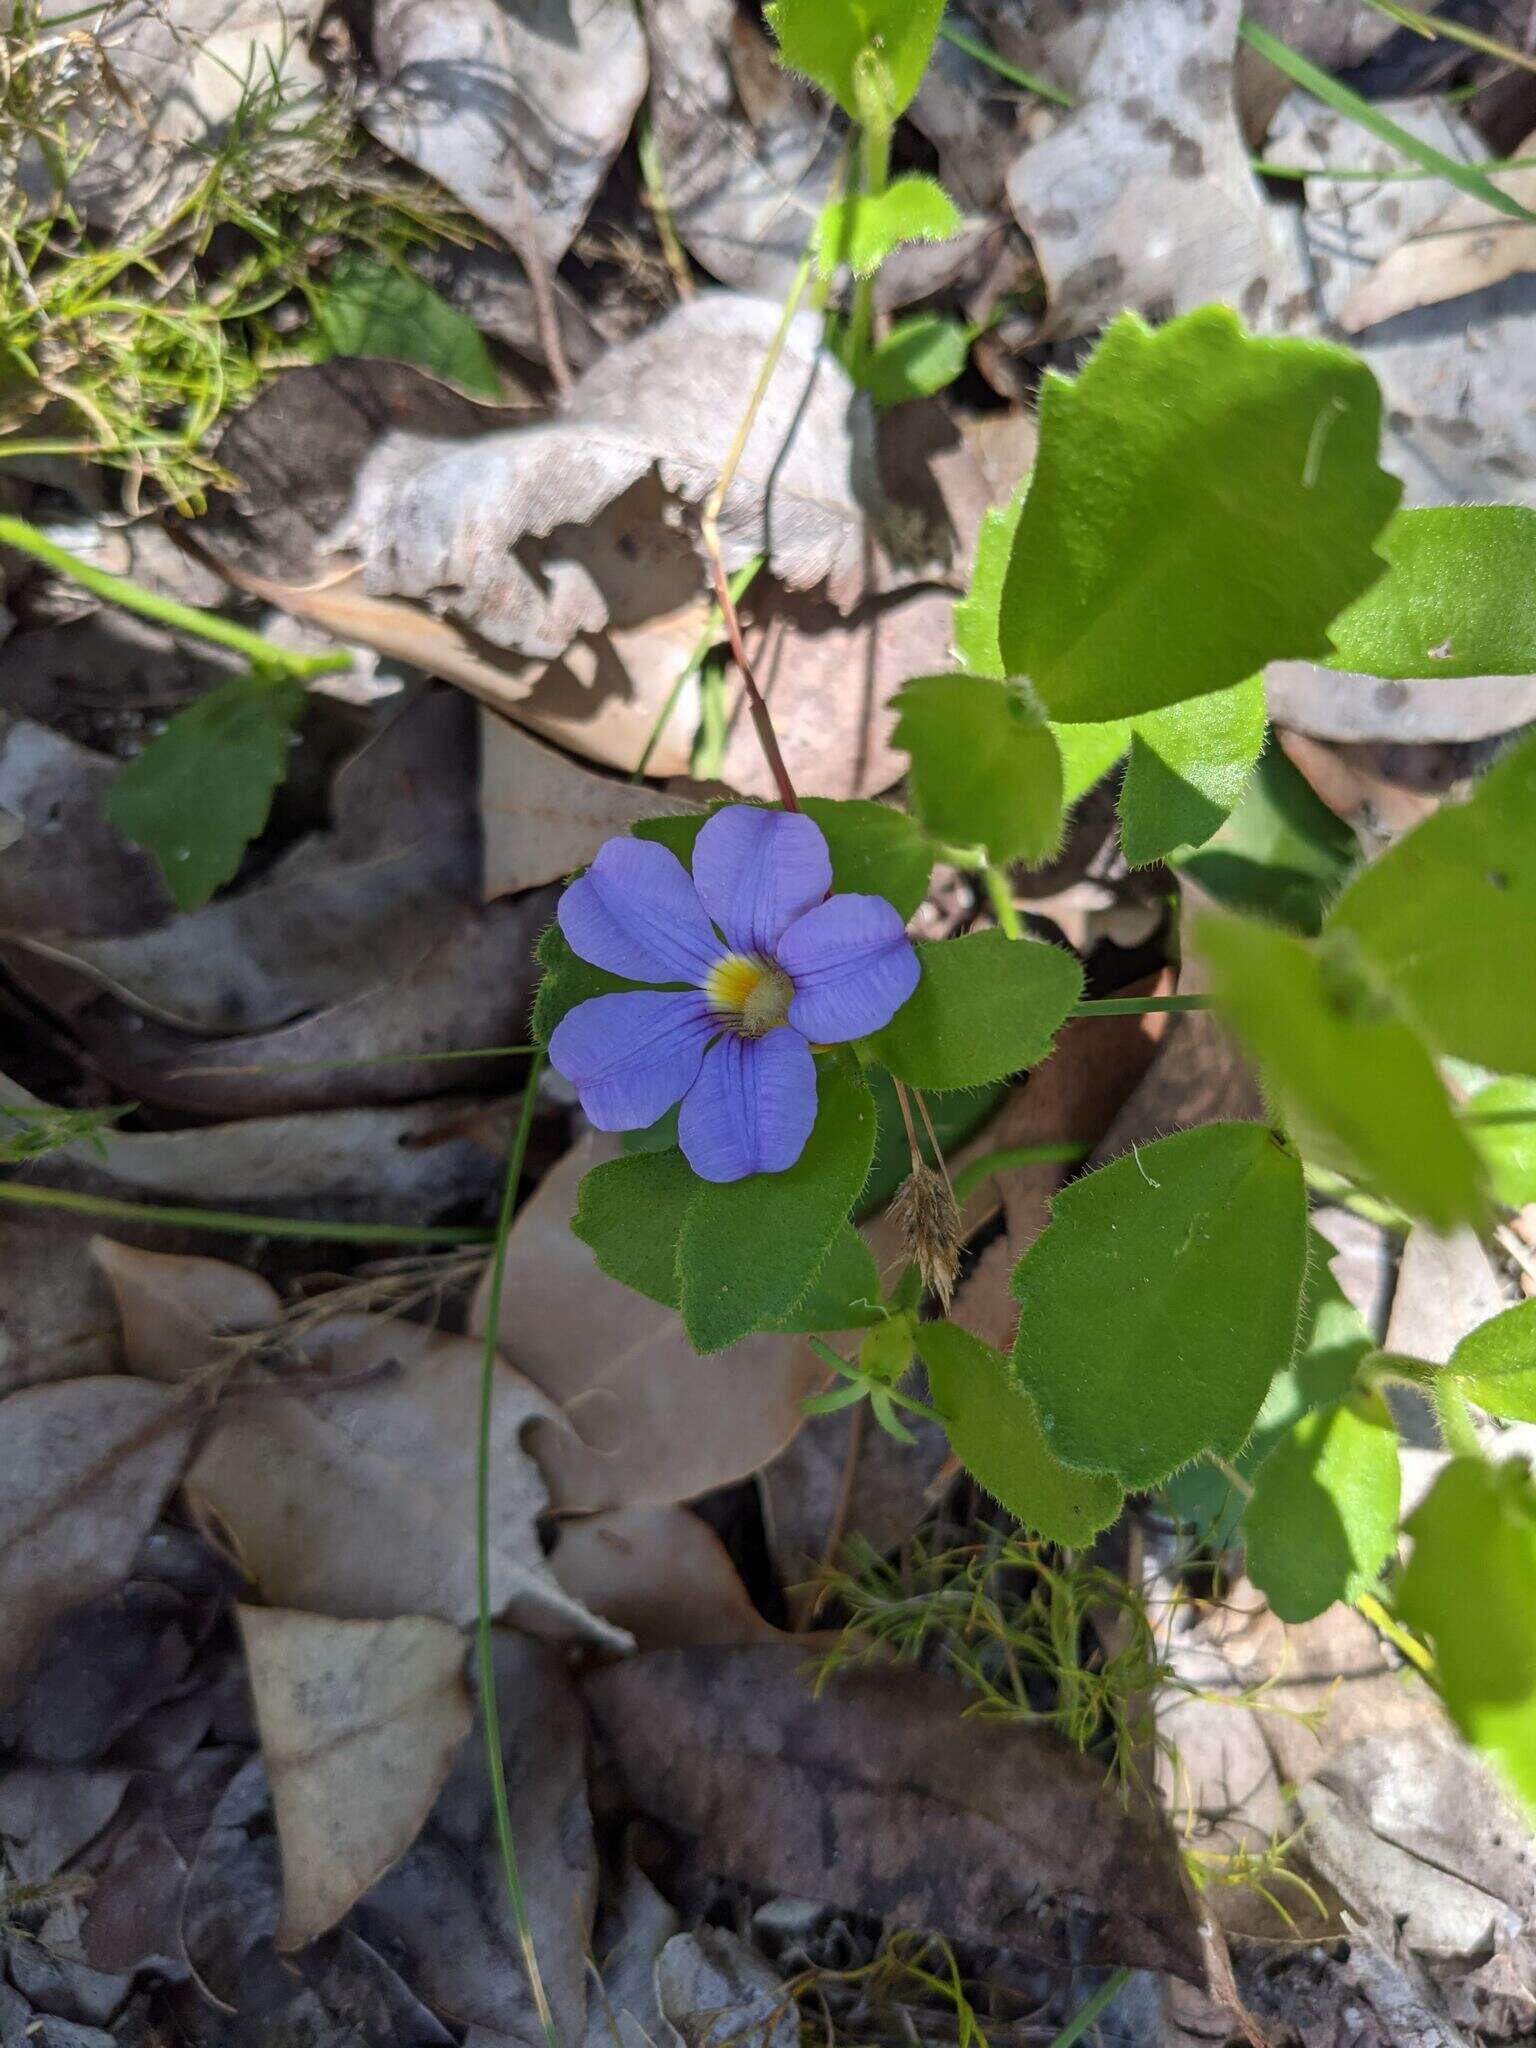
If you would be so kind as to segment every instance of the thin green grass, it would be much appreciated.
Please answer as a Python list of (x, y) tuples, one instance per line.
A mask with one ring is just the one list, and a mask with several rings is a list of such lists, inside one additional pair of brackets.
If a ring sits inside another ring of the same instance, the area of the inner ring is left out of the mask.
[(37, 1209), (47, 1209), (144, 1225), (157, 1225), (227, 1234), (367, 1245), (387, 1244), (460, 1245), (491, 1242), (494, 1233), (481, 1228), (424, 1226), (300, 1219), (287, 1216), (141, 1203), (0, 1178), (0, 1202)]

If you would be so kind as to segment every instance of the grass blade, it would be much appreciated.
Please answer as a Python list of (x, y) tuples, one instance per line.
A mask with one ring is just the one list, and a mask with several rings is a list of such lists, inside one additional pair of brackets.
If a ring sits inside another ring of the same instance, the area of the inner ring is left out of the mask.
[(488, 1242), (492, 1233), (478, 1228), (335, 1222), (177, 1206), (153, 1205), (80, 1193), (65, 1189), (0, 1179), (0, 1201), (26, 1207), (50, 1209), (147, 1225), (155, 1224), (245, 1236), (262, 1236), (307, 1241), (361, 1244), (463, 1245)]
[(1451, 157), (1408, 132), (1374, 106), (1246, 17), (1240, 27), (1241, 40), (1287, 75), (1291, 80), (1431, 173), (1500, 212), (1526, 222), (1536, 222), (1536, 215), (1499, 189), (1482, 170)]
[(985, 45), (947, 22), (942, 22), (939, 31), (942, 39), (992, 70), (1009, 82), (1065, 108), (1072, 108), (1076, 103), (1071, 96), (1048, 80), (1017, 67), (999, 56)]

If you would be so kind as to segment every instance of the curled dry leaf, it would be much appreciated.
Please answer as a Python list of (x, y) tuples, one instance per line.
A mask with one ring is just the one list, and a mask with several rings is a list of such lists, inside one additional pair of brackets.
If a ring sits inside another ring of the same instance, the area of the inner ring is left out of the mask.
[[(465, 1627), (476, 1613), (474, 1528), (464, 1508), (466, 1459), (476, 1437), (482, 1347), (401, 1320), (351, 1315), (325, 1321), (284, 1346), (302, 1389), (285, 1391), (281, 1374), (249, 1367), (220, 1409), (186, 1480), (191, 1496), (224, 1532), (263, 1596), (274, 1604), (332, 1616), (384, 1619), (422, 1613)], [(274, 1321), (277, 1295), (243, 1270), (217, 1262), (141, 1252), (103, 1240), (95, 1248), (121, 1303), (128, 1366), (149, 1378), (183, 1382), (231, 1357), (219, 1331), (260, 1329)], [(628, 1637), (592, 1616), (560, 1587), (543, 1557), (536, 1524), (548, 1501), (543, 1477), (521, 1440), (535, 1419), (561, 1434), (557, 1412), (532, 1384), (499, 1362), (492, 1419), (492, 1458), (497, 1477), (491, 1534), (491, 1608), (533, 1632), (626, 1648)]]
[[(1231, 303), (1256, 327), (1286, 327), (1305, 311), (1304, 277), (1285, 216), (1262, 194), (1250, 167), (1233, 103), (1233, 66), (1240, 1), (1129, 0), (1115, 11), (1083, 76), (1078, 105), (1051, 137), (1024, 150), (1009, 175), (1008, 199), (1035, 248), (1047, 281), (1048, 303), (1043, 332), (1054, 337), (1089, 333), (1127, 305), (1161, 319), (1217, 299)], [(1149, 215), (1147, 191), (1157, 190), (1160, 202)]]
[[(503, 648), (554, 658), (579, 633), (604, 627), (611, 611), (605, 580), (622, 585), (628, 564), (615, 534), (583, 532), (653, 472), (672, 499), (697, 507), (712, 488), (780, 317), (773, 302), (711, 292), (682, 304), (636, 339), (610, 351), (578, 383), (563, 413), (549, 424), (491, 434), (446, 447), (411, 433), (386, 434), (363, 464), (352, 503), (331, 540), (361, 554), (366, 593), (415, 598)], [(821, 347), (821, 323), (813, 313), (796, 315), (721, 511), (721, 541), (729, 567), (765, 553), (774, 576), (793, 589), (826, 583), (835, 602), (850, 603), (863, 582), (865, 508), (874, 502), (871, 416), (838, 365)], [(650, 542), (674, 561), (664, 528)], [(652, 600), (649, 614), (670, 608)]]
[(124, 1576), (180, 1474), (191, 1442), (192, 1418), (173, 1390), (114, 1377), (93, 1377), (22, 1389), (0, 1403), (0, 1436), (8, 1449), (7, 1483), (0, 1497), (0, 1608), (6, 1619), (0, 1638), (0, 1704), (13, 1700), (55, 1620), (69, 1609), (98, 1597)]
[(116, 1373), (121, 1365), (116, 1319), (109, 1290), (86, 1256), (92, 1228), (76, 1219), (7, 1207), (0, 1214), (0, 1268), (7, 1276), (0, 1308), (0, 1396), (32, 1384)]
[(587, 1608), (630, 1634), (641, 1651), (697, 1643), (735, 1643), (776, 1639), (779, 1634), (756, 1610), (723, 1543), (706, 1522), (686, 1509), (676, 1506), (611, 1511), (562, 1523), (550, 1567), (566, 1591)]
[(727, 1929), (702, 1926), (695, 1932), (679, 1933), (668, 1942), (655, 1965), (656, 1990), (661, 2012), (685, 2048), (720, 2048), (749, 2039), (763, 2048), (793, 2048), (800, 2039), (799, 2011), (776, 1972), (749, 1944)]
[[(800, 1401), (821, 1386), (826, 1371), (803, 1339), (757, 1334), (714, 1358), (699, 1357), (687, 1341), (675, 1311), (650, 1302), (601, 1272), (590, 1250), (569, 1229), (581, 1177), (617, 1149), (614, 1142), (589, 1134), (555, 1165), (520, 1211), (508, 1241), (500, 1346), (559, 1412), (559, 1429), (537, 1429), (531, 1438), (556, 1508), (569, 1513), (670, 1506), (741, 1478), (759, 1469), (788, 1443), (802, 1423)], [(486, 1294), (483, 1284), (471, 1311), (471, 1330), (485, 1329)]]
[(603, 842), (643, 818), (695, 809), (688, 803), (584, 769), (487, 710), (480, 716), (481, 803), (485, 897), (489, 900), (559, 879), (588, 864)]
[(514, 250), (532, 249), (551, 271), (564, 257), (630, 127), (647, 85), (645, 39), (630, 0), (570, 0), (568, 5), (507, 7), (494, 0), (383, 0), (373, 16), (372, 47), (380, 88), (362, 112), (366, 125), (386, 146), (437, 180)]
[(279, 1948), (301, 1948), (326, 1931), (407, 1851), (426, 1818), (474, 1718), (464, 1677), (464, 1642), (457, 1629), (431, 1617), (403, 1616), (387, 1621), (343, 1621), (289, 1610), (243, 1607), (238, 1610), (282, 1855), (283, 1907), (276, 1938)]
[(1104, 1780), (1103, 1767), (1038, 1727), (962, 1718), (965, 1695), (932, 1673), (890, 1668), (845, 1672), (816, 1698), (805, 1673), (803, 1648), (788, 1643), (745, 1647), (704, 1646), (652, 1653), (587, 1676), (584, 1693), (635, 1803), (664, 1824), (697, 1835), (704, 1867), (744, 1881), (1001, 1946), (1027, 1947), (1061, 1912), (1084, 1907), (1081, 1956), (1198, 1976), (1198, 1945), (1180, 1882), (1177, 1849), (1161, 1817), (1144, 1801), (1122, 1806)]

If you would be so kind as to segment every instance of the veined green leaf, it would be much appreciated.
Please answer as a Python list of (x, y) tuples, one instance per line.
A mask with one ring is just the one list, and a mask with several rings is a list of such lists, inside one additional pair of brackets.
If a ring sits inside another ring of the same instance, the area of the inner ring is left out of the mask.
[[(1176, 703), (1130, 720), (1130, 756), (1119, 800), (1124, 856), (1133, 867), (1149, 865), (1179, 850), (1201, 846), (1222, 826), (1244, 792), (1264, 746), (1266, 719), (1262, 679), (1256, 677), (1228, 688)], [(1075, 728), (1063, 725), (1058, 731), (1070, 734)]]
[(1249, 1575), (1282, 1620), (1296, 1624), (1316, 1617), (1337, 1601), (1353, 1601), (1372, 1588), (1396, 1545), (1400, 1496), (1399, 1437), (1390, 1411), (1379, 1393), (1362, 1391), (1335, 1407), (1302, 1416), (1260, 1466), (1242, 1522)]
[(503, 384), (484, 338), (473, 323), (406, 266), (387, 263), (353, 250), (342, 253), (325, 277), (308, 285), (308, 297), (321, 347), (313, 352), (322, 360), (331, 356), (382, 358), (411, 363), (453, 383), (472, 396), (495, 402), (503, 396)]
[(887, 335), (870, 350), (858, 372), (858, 382), (882, 411), (936, 392), (950, 385), (964, 371), (975, 330), (968, 325), (933, 314), (917, 314), (895, 324)]
[(940, 242), (958, 233), (962, 221), (952, 199), (934, 179), (914, 173), (896, 178), (880, 193), (861, 194), (828, 203), (823, 211), (817, 233), (817, 267), (822, 278), (832, 278), (844, 265), (860, 278), (872, 275), (898, 247), (911, 242)]
[(1250, 912), (1310, 936), (1319, 932), (1327, 908), (1361, 860), (1358, 843), (1347, 825), (1324, 805), (1279, 746), (1267, 748), (1230, 817), (1203, 849), (1171, 855), (1172, 863), (1215, 901), (1231, 909)]
[(1333, 622), (1333, 667), (1385, 678), (1449, 678), (1536, 674), (1536, 509), (1512, 505), (1463, 505), (1399, 511), (1380, 540), (1379, 549), (1390, 565), (1386, 575)]
[(916, 990), (888, 1025), (864, 1042), (896, 1078), (923, 1089), (959, 1089), (991, 1082), (1037, 1063), (1046, 1056), (1062, 1023), (1081, 994), (1082, 974), (1076, 959), (1062, 948), (1030, 940), (1011, 940), (995, 930), (917, 946), (922, 973)]
[(1516, 1210), (1536, 1201), (1536, 1081), (1521, 1077), (1508, 1077), (1491, 1082), (1477, 1091), (1466, 1104), (1465, 1123), (1469, 1135), (1489, 1169), (1494, 1194), (1499, 1202)]
[[(852, 119), (863, 120), (877, 110), (887, 123), (893, 122), (915, 95), (928, 61), (943, 12), (943, 0), (799, 0), (771, 0), (764, 13), (778, 41), (783, 65), (809, 78), (831, 96)], [(872, 72), (871, 82), (860, 91), (860, 69)], [(872, 109), (866, 103), (872, 92), (878, 105)]]
[(1536, 1301), (1525, 1300), (1470, 1331), (1456, 1346), (1445, 1369), (1459, 1380), (1466, 1397), (1488, 1413), (1508, 1420), (1536, 1422)]
[(952, 845), (985, 847), (991, 860), (1004, 865), (1020, 858), (1037, 864), (1048, 858), (1060, 841), (1062, 821), (1062, 773), (1057, 743), (1042, 714), (1026, 695), (1004, 682), (964, 675), (918, 677), (904, 686), (893, 702), (899, 714), (892, 741), (911, 756), (909, 783), (914, 808), (933, 838)]

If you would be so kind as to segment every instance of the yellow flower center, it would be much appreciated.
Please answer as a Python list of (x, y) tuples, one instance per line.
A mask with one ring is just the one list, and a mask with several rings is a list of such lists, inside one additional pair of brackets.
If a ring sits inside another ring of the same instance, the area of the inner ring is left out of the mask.
[(756, 1038), (785, 1023), (794, 991), (788, 977), (775, 964), (750, 955), (732, 954), (724, 956), (710, 971), (704, 989), (714, 1007), (731, 1021), (731, 1026), (742, 1036)]

